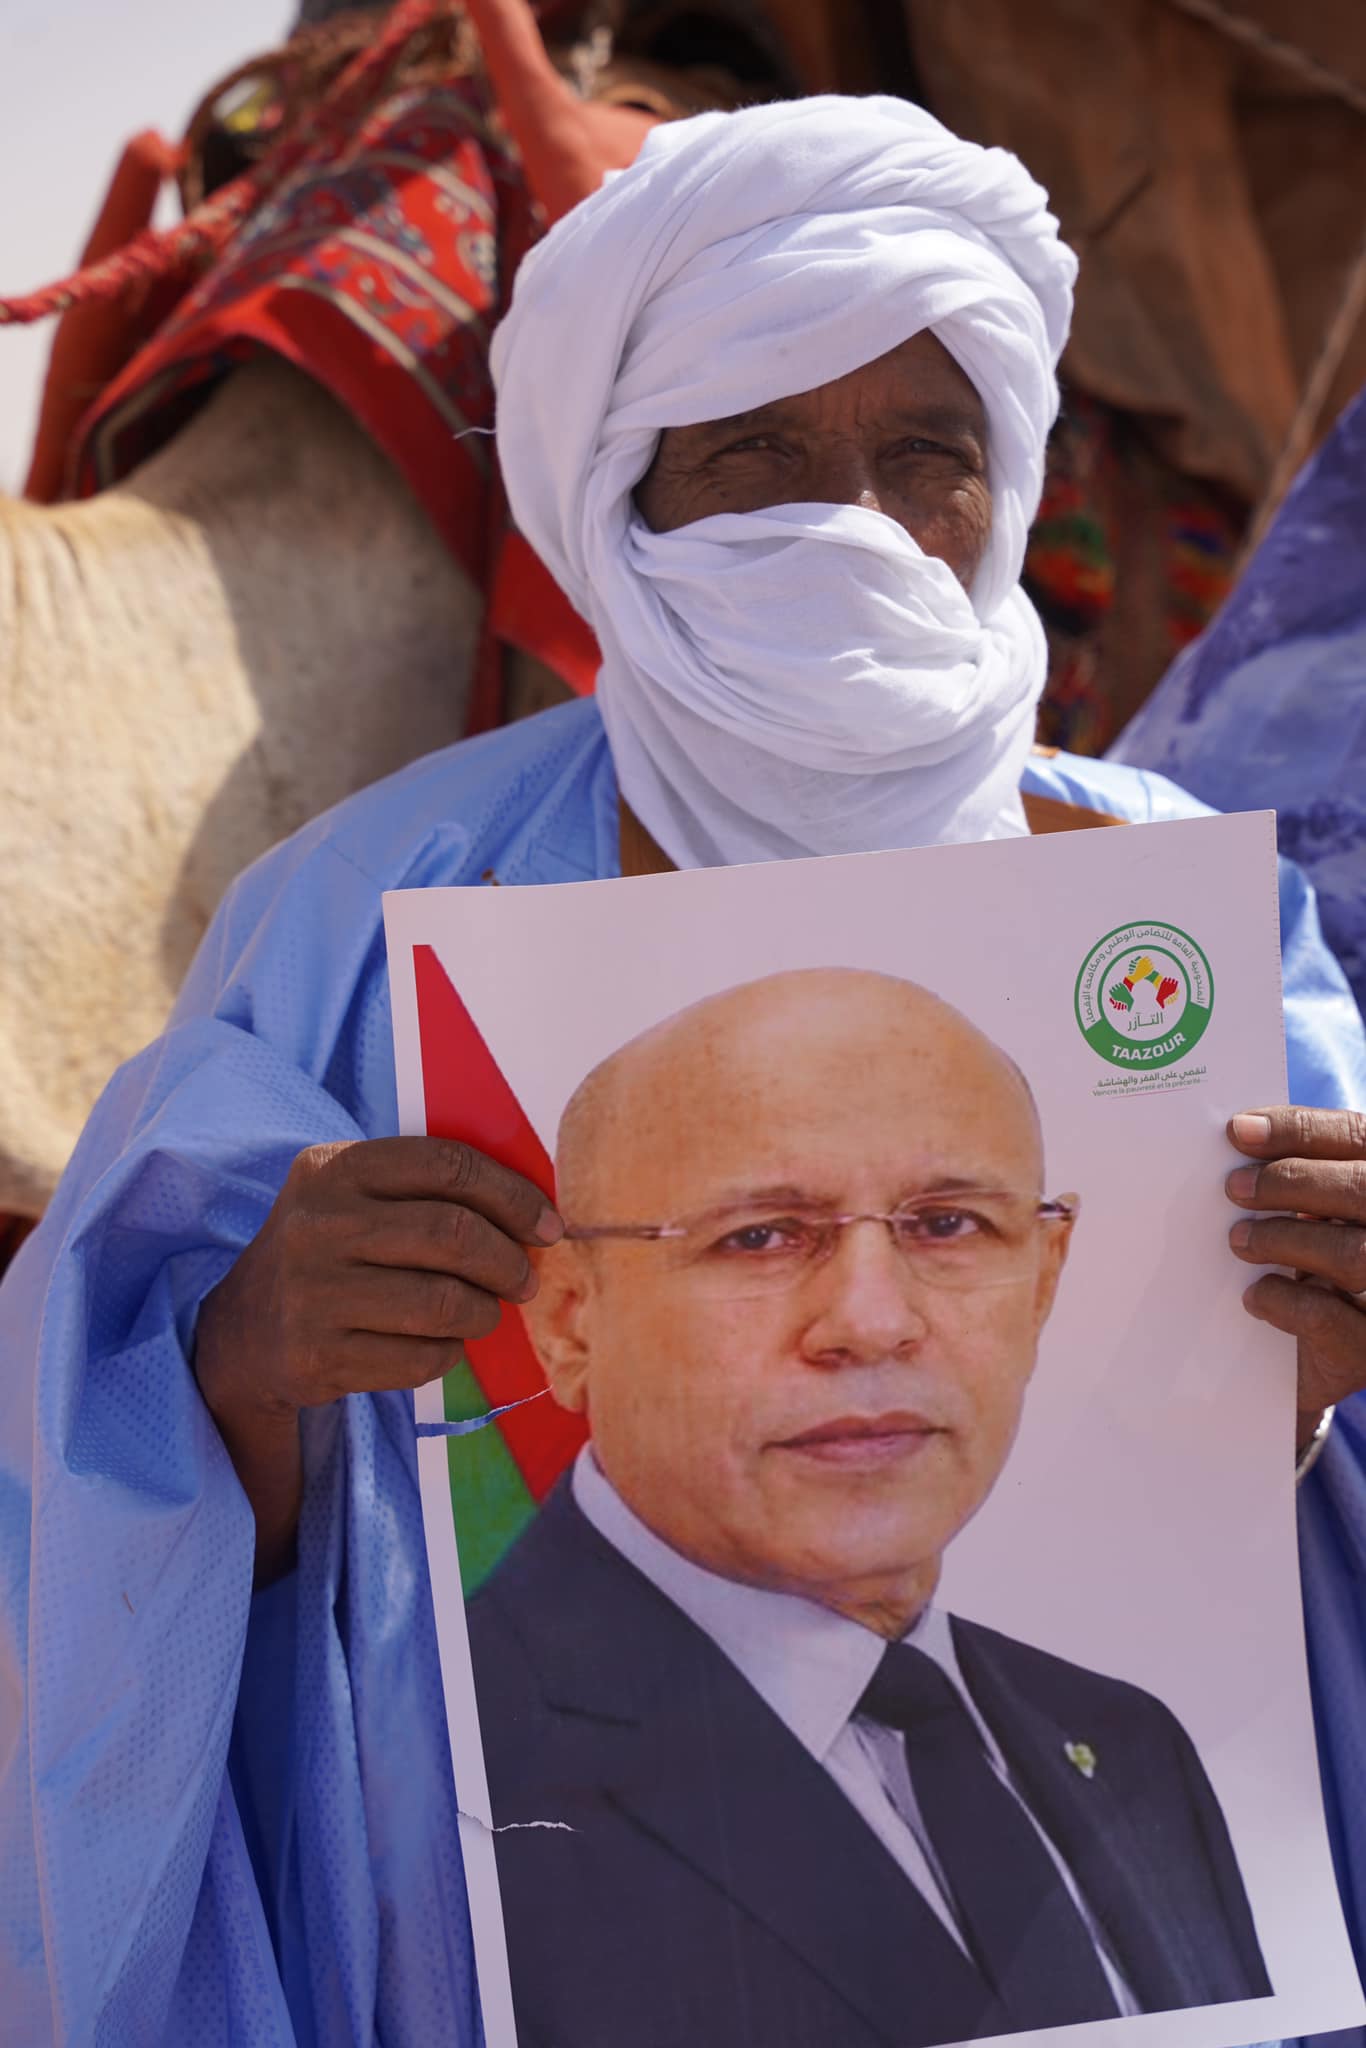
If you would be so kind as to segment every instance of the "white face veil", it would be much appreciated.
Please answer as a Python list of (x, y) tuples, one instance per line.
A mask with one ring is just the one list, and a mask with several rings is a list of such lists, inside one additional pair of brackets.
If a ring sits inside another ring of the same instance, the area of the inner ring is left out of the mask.
[[(1018, 582), (1058, 398), (1054, 369), (1067, 332), (1075, 267), (1039, 187), (1011, 154), (961, 142), (924, 111), (893, 99), (828, 96), (671, 123), (652, 132), (637, 162), (568, 214), (526, 258), (492, 349), (500, 456), (513, 518), (597, 633), (604, 659), (597, 690), (624, 797), (678, 865), (702, 865), (992, 837), (1024, 829), (1017, 791), (1046, 669), (1042, 629)], [(703, 519), (665, 535), (649, 530), (631, 498), (664, 429), (726, 417), (842, 377), (929, 328), (974, 383), (987, 411), (993, 530), (971, 593), (888, 518), (864, 508), (797, 505)]]

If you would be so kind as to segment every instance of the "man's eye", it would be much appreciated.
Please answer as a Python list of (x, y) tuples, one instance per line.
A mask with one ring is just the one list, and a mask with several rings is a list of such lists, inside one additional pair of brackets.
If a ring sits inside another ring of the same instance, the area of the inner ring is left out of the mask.
[(742, 455), (758, 452), (771, 452), (774, 444), (769, 436), (755, 435), (727, 444), (717, 452), (719, 456)]
[(985, 1226), (982, 1218), (970, 1212), (954, 1209), (939, 1209), (914, 1212), (898, 1219), (898, 1231), (901, 1236), (911, 1242), (952, 1243), (971, 1238), (982, 1232)]
[(914, 437), (900, 443), (892, 450), (893, 456), (935, 456), (962, 460), (960, 451), (934, 441), (918, 437)]
[(799, 1249), (804, 1237), (803, 1225), (790, 1220), (778, 1219), (758, 1222), (737, 1228), (728, 1233), (715, 1244), (714, 1251), (723, 1254), (775, 1254)]

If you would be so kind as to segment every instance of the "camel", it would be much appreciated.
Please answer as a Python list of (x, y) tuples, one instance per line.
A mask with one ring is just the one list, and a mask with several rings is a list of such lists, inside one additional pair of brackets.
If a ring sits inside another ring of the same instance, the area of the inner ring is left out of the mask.
[(402, 478), (338, 403), (290, 364), (263, 355), (230, 375), (189, 425), (124, 482), (89, 500), (47, 507), (0, 499), (0, 762), (5, 763), (0, 849), (6, 901), (0, 945), (0, 1210), (40, 1215), (95, 1097), (116, 1065), (157, 1034), (214, 908), (234, 874), (274, 842), (363, 783), (461, 735), (482, 598), (448, 552)]

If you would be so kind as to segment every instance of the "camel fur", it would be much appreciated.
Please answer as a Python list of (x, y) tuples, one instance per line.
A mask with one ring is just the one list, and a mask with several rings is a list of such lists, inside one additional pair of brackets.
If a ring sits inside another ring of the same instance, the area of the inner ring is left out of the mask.
[(336, 402), (290, 365), (265, 356), (233, 372), (185, 430), (121, 484), (88, 501), (49, 507), (0, 498), (0, 865), (6, 900), (0, 927), (0, 1211), (40, 1214), (96, 1096), (116, 1065), (157, 1034), (208, 919), (233, 875), (270, 845), (349, 793), (462, 732), (480, 613), (480, 596), (443, 546), (403, 479)]

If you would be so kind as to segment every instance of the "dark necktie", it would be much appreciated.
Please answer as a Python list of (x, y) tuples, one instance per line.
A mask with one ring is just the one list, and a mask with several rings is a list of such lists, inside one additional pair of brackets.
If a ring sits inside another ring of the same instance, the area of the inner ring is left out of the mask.
[(956, 1687), (928, 1655), (906, 1643), (888, 1646), (856, 1712), (902, 1733), (918, 1811), (974, 1961), (1021, 2029), (1092, 2021), (1118, 2014), (1118, 2006), (1086, 1926), (1029, 1816), (993, 1769), (976, 1726)]

